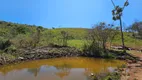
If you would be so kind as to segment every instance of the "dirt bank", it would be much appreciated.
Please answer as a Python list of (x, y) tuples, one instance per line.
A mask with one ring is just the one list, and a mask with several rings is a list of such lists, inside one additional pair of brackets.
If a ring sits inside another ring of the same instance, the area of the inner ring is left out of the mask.
[(15, 53), (11, 54), (16, 56), (15, 59), (11, 59), (13, 60), (6, 58), (8, 57), (0, 56), (0, 65), (2, 65), (12, 63), (18, 62), (31, 60), (46, 59), (50, 58), (65, 57), (70, 57), (74, 56), (73, 57), (77, 56), (81, 56), (82, 54), (83, 53), (79, 50), (73, 47), (51, 47), (45, 46), (47, 47), (42, 47), (30, 49), (20, 49)]
[(142, 80), (142, 53), (136, 53), (132, 55), (135, 55), (133, 56), (139, 57), (139, 61), (134, 62), (130, 60), (126, 60), (127, 62), (127, 67), (123, 69), (122, 74), (121, 80)]

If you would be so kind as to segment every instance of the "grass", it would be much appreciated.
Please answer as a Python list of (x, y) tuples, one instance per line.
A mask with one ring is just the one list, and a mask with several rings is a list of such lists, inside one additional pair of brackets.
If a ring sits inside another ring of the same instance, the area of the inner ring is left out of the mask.
[[(125, 44), (127, 47), (138, 48), (142, 47), (142, 40), (136, 39), (134, 39), (131, 35), (133, 34), (129, 33), (126, 33), (125, 31), (124, 36), (124, 40)], [(119, 33), (113, 41), (113, 44), (116, 45), (121, 45), (122, 41), (121, 43), (121, 37)]]
[[(68, 45), (74, 47), (79, 48), (77, 49), (82, 49), (83, 45), (85, 41), (85, 36), (86, 38), (89, 29), (85, 28), (59, 28), (51, 29), (43, 28), (45, 29), (41, 31), (41, 42), (37, 45), (42, 46), (47, 46), (49, 42), (50, 43), (55, 43), (60, 45), (61, 43), (62, 45), (61, 40), (61, 31), (65, 31), (69, 33), (68, 34), (72, 37), (71, 38), (68, 42)], [(12, 39), (11, 40), (15, 47), (16, 46), (18, 45), (18, 41), (22, 39), (28, 44), (30, 44), (26, 42), (30, 41), (28, 42), (34, 41), (30, 39), (33, 38), (35, 36), (36, 32), (36, 27), (38, 26), (32, 25), (19, 24), (8, 22), (0, 21), (0, 35), (1, 37), (0, 42), (1, 44), (2, 40), (4, 41), (8, 39)], [(125, 45), (129, 47), (136, 48), (141, 48), (142, 46), (142, 40), (135, 39), (133, 38), (131, 33), (125, 32), (124, 33)], [(121, 39), (120, 32), (115, 38), (112, 43), (114, 45), (121, 45)], [(19, 26), (20, 27), (24, 27), (22, 28), (22, 32), (24, 31), (27, 34), (21, 34), (21, 32), (19, 31)], [(23, 36), (21, 37), (18, 36)], [(19, 34), (18, 32), (19, 32), (20, 32)], [(10, 37), (11, 36), (13, 37)]]
[(61, 31), (64, 31), (69, 32), (67, 33), (73, 37), (73, 39), (77, 39), (81, 40), (85, 38), (85, 36), (87, 36), (88, 31), (87, 33), (88, 29), (82, 28), (58, 28), (56, 29), (52, 29), (52, 31), (56, 34), (60, 34)]
[[(76, 47), (80, 49), (82, 48), (85, 41), (84, 37), (86, 36), (87, 32), (88, 29), (82, 28), (61, 28), (57, 29), (54, 29), (55, 33), (57, 30), (59, 32), (63, 30), (64, 31), (70, 32), (68, 33), (71, 34), (73, 36), (74, 36), (75, 39), (70, 40), (68, 41), (68, 45), (71, 46)], [(142, 47), (142, 40), (136, 39), (135, 40), (132, 36), (131, 37), (132, 33), (124, 32), (124, 40), (125, 38), (124, 42), (125, 40), (125, 44), (127, 47), (138, 48)], [(114, 45), (121, 45), (122, 41), (121, 43), (121, 39), (120, 32), (115, 38), (112, 43)]]
[(69, 46), (79, 48), (77, 49), (82, 49), (83, 46), (85, 41), (83, 40), (69, 40), (68, 43)]

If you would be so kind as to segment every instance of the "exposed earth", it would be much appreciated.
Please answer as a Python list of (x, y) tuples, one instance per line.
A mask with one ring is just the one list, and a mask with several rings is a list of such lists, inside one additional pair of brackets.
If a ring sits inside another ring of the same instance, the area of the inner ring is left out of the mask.
[(142, 80), (142, 53), (141, 52), (131, 51), (131, 52), (134, 56), (139, 57), (140, 60), (136, 62), (134, 62), (127, 60), (127, 67), (123, 69), (122, 74), (121, 80)]

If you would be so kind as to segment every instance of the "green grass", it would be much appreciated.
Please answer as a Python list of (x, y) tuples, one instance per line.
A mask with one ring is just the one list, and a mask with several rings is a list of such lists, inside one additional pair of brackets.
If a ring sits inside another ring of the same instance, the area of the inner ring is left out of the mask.
[(73, 39), (84, 39), (85, 37), (86, 36), (87, 36), (88, 31), (87, 33), (88, 29), (82, 28), (58, 28), (56, 29), (52, 29), (53, 32), (57, 34), (60, 34), (61, 31), (64, 31), (69, 32), (67, 33), (73, 37)]
[(75, 47), (79, 49), (82, 49), (83, 46), (85, 41), (83, 40), (69, 40), (68, 42), (68, 46)]
[[(39, 44), (37, 45), (40, 46), (47, 46), (49, 43), (62, 44), (61, 39), (61, 31), (64, 31), (68, 32), (68, 33), (71, 37), (72, 38), (68, 41), (68, 45), (71, 46), (76, 47), (80, 49), (81, 49), (85, 41), (85, 37), (87, 36), (88, 32), (89, 29), (85, 28), (60, 28), (50, 29), (44, 28), (41, 32), (41, 40)], [(27, 42), (32, 42), (33, 40), (31, 39), (35, 36), (36, 32), (36, 27), (38, 26), (33, 25), (29, 25), (13, 23), (0, 21), (0, 43), (5, 41), (6, 40), (11, 39), (13, 45), (17, 47), (19, 39), (20, 41), (22, 38), (24, 42), (25, 40), (28, 45), (29, 43)], [(125, 32), (124, 34), (125, 44), (126, 46), (136, 48), (141, 48), (142, 46), (142, 40), (134, 39), (131, 35), (133, 34)], [(120, 32), (115, 38), (112, 43), (114, 45), (121, 45), (121, 39)], [(17, 33), (20, 32), (15, 30), (20, 30), (16, 28), (19, 27), (21, 27), (22, 25), (23, 29), (26, 33), (26, 34)]]
[[(133, 34), (129, 33), (126, 33), (125, 31), (124, 36), (124, 40), (125, 44), (127, 47), (138, 48), (142, 47), (142, 40), (136, 39), (131, 36)], [(116, 45), (121, 45), (122, 44), (121, 39), (121, 37), (119, 33), (113, 41), (113, 44)]]

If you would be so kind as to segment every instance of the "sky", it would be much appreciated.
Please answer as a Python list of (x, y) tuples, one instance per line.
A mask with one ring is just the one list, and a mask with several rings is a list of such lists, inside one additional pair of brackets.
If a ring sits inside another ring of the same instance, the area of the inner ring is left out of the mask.
[[(35, 25), (42, 26), (48, 28), (56, 27), (55, 28), (61, 27), (65, 27), (70, 28), (70, 27), (79, 28), (90, 28), (93, 27), (91, 26), (100, 22), (113, 23), (117, 24), (120, 22), (116, 21), (114, 22), (112, 19), (112, 14), (111, 12), (114, 7), (113, 6), (111, 2), (111, 0), (0, 0), (0, 20), (17, 23)], [(130, 4), (129, 6), (125, 8), (122, 19), (124, 24), (127, 26), (131, 25), (134, 21), (142, 21), (142, 0), (129, 0)], [(114, 0), (115, 4), (123, 6), (123, 3), (126, 1), (124, 0)]]

